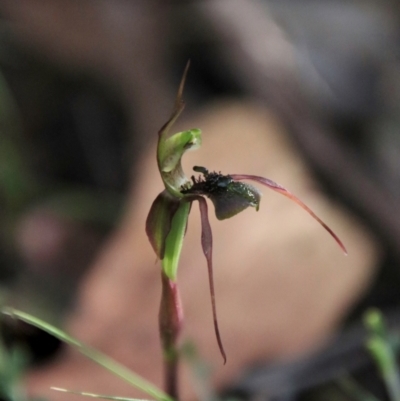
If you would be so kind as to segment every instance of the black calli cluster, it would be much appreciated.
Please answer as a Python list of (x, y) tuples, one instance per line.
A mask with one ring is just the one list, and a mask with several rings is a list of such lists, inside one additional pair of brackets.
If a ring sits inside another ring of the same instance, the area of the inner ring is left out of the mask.
[(192, 175), (192, 186), (187, 185), (181, 188), (181, 193), (185, 195), (204, 195), (211, 199), (215, 208), (216, 217), (220, 220), (229, 218), (237, 214), (250, 206), (259, 209), (261, 194), (256, 188), (248, 184), (236, 181), (229, 175), (225, 175), (215, 172), (209, 172), (205, 167), (195, 166), (193, 170), (202, 174), (197, 178)]

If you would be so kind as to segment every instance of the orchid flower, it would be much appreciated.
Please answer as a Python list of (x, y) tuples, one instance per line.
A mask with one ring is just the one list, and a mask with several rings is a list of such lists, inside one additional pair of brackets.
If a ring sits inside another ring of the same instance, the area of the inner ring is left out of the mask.
[[(214, 205), (216, 217), (220, 220), (232, 217), (249, 207), (254, 207), (258, 212), (260, 204), (261, 194), (258, 189), (242, 181), (249, 180), (265, 186), (289, 198), (298, 204), (325, 228), (338, 244), (343, 251), (347, 253), (343, 244), (333, 231), (310, 209), (300, 200), (280, 185), (266, 178), (254, 175), (238, 174), (225, 175), (215, 172), (210, 172), (204, 167), (194, 166), (194, 171), (202, 174), (197, 178), (193, 176), (189, 180), (185, 175), (181, 166), (181, 159), (186, 150), (198, 148), (201, 144), (201, 132), (198, 128), (170, 135), (169, 131), (181, 113), (184, 107), (182, 96), (183, 89), (189, 65), (189, 62), (184, 72), (178, 91), (174, 108), (170, 118), (159, 131), (157, 154), (158, 166), (165, 188), (157, 197), (151, 207), (146, 224), (146, 231), (151, 244), (157, 256), (161, 260), (163, 271), (164, 281), (169, 282), (169, 289), (176, 282), (178, 263), (182, 246), (191, 205), (196, 200), (199, 204), (202, 228), (201, 239), (202, 248), (207, 262), (213, 319), (216, 338), (221, 353), (226, 363), (226, 356), (222, 343), (218, 325), (213, 278), (212, 251), (212, 233), (208, 217), (208, 206), (204, 197), (208, 197)], [(173, 331), (172, 324), (165, 324), (166, 318), (163, 313), (172, 313), (171, 309), (162, 306), (160, 313), (160, 331), (169, 331), (168, 335), (161, 333), (161, 337), (165, 336), (169, 340)], [(179, 331), (182, 315), (181, 311), (175, 311), (175, 329)], [(164, 304), (172, 304), (169, 297), (164, 295)], [(179, 300), (175, 300), (175, 306), (180, 305)], [(163, 341), (164, 347), (168, 341)]]

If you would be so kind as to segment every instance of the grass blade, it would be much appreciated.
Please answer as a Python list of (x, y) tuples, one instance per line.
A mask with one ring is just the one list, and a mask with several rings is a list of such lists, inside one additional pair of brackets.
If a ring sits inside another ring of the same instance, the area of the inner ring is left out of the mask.
[(83, 344), (63, 331), (27, 313), (11, 308), (3, 308), (2, 313), (10, 316), (10, 317), (18, 319), (38, 328), (46, 332), (64, 342), (76, 348), (81, 353), (98, 364), (129, 383), (133, 386), (141, 390), (149, 395), (159, 401), (173, 401), (171, 397), (143, 378), (133, 372), (126, 367), (111, 358), (100, 352)]
[(62, 388), (55, 387), (51, 387), (51, 389), (57, 391), (71, 394), (75, 394), (94, 398), (110, 400), (119, 401), (150, 401), (148, 400), (134, 398), (120, 397), (116, 396), (102, 395), (86, 392), (75, 391)]

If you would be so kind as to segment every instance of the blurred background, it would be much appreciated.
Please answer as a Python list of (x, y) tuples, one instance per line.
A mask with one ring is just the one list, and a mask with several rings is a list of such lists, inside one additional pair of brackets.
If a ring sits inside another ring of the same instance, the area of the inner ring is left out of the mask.
[[(276, 355), (248, 374), (245, 365), (239, 367), (243, 373), (226, 385), (227, 393), (249, 398), (269, 395), (270, 399), (312, 399), (332, 389), (332, 382), (344, 369), (357, 374), (367, 383), (375, 371), (362, 346), (365, 333), (359, 326), (361, 313), (369, 306), (377, 306), (387, 314), (395, 330), (399, 303), (400, 217), (398, 210), (400, 198), (400, 13), (397, 1), (271, 0), (158, 1), (154, 0), (0, 0), (0, 277), (3, 302), (14, 305), (61, 325), (73, 307), (82, 282), (111, 234), (124, 220), (127, 203), (134, 203), (138, 180), (144, 169), (142, 161), (155, 144), (157, 130), (168, 117), (183, 67), (188, 59), (192, 61), (185, 97), (192, 114), (221, 99), (252, 102), (275, 117), (326, 198), (338, 203), (374, 241), (367, 249), (380, 249), (368, 260), (368, 277), (362, 290), (358, 290), (340, 314), (342, 334), (306, 360), (275, 365)], [(17, 339), (29, 343), (35, 363), (46, 363), (60, 352), (60, 344), (39, 333), (23, 327), (7, 327), (3, 328), (8, 343)], [(378, 382), (372, 390), (384, 393)]]

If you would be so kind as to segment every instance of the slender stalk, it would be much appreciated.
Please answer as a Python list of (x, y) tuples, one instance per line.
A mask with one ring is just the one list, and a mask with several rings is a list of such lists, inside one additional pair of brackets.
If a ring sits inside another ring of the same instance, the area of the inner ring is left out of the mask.
[(190, 206), (189, 202), (182, 202), (173, 218), (170, 232), (166, 239), (165, 255), (162, 261), (163, 268), (161, 273), (162, 285), (162, 292), (159, 316), (159, 326), (161, 343), (163, 351), (164, 367), (164, 385), (166, 393), (176, 400), (179, 400), (178, 385), (178, 372), (179, 360), (178, 343), (183, 321), (183, 311), (179, 292), (176, 280), (177, 270), (183, 243), (183, 239), (185, 234)]
[(172, 280), (162, 272), (162, 294), (159, 317), (159, 323), (161, 342), (163, 350), (164, 368), (164, 384), (166, 393), (176, 400), (178, 400), (178, 372), (179, 354), (177, 345), (183, 322), (183, 312), (177, 282)]

